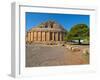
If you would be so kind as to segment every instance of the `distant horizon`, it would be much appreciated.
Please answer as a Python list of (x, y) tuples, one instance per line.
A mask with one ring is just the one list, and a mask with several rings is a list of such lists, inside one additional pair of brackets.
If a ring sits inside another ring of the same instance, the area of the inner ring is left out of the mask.
[(45, 21), (51, 20), (55, 21), (62, 26), (63, 26), (63, 28), (69, 31), (74, 25), (79, 24), (86, 24), (89, 28), (90, 26), (90, 16), (88, 15), (72, 14), (65, 14), (51, 13), (38, 13), (30, 12), (26, 12), (25, 16), (26, 18), (26, 31), (27, 31), (33, 27), (35, 27), (42, 23), (43, 22), (47, 22)]

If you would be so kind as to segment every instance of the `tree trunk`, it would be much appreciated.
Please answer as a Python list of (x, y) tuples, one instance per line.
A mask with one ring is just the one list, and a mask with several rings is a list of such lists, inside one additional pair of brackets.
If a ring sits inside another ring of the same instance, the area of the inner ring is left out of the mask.
[(81, 44), (81, 40), (79, 38), (79, 44)]

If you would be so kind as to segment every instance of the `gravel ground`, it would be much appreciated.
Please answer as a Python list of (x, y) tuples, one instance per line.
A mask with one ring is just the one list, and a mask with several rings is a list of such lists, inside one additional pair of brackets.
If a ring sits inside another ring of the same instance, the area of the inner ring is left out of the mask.
[[(33, 45), (26, 45), (26, 67), (33, 67), (48, 66), (54, 66), (69, 65), (75, 65), (84, 64), (88, 64), (89, 62), (90, 61), (85, 61), (83, 56), (82, 55), (82, 51), (77, 51), (75, 52), (74, 50), (74, 52), (70, 50), (63, 46), (51, 45), (42, 45), (36, 44), (38, 45), (34, 44), (31, 44)], [(80, 48), (83, 49), (88, 48), (88, 46), (80, 46), (76, 45)]]

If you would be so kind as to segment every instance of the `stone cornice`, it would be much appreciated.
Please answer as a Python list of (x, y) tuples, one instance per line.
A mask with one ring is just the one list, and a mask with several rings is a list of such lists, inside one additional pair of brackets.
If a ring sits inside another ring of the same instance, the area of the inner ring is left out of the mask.
[(27, 32), (41, 31), (45, 31), (56, 32), (64, 32), (66, 31), (61, 29), (57, 28), (59, 29), (55, 28), (33, 28)]

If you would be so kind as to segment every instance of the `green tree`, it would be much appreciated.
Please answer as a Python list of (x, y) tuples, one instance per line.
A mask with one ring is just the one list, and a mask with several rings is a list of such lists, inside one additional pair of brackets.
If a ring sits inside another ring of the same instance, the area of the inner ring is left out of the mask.
[(67, 41), (68, 31), (66, 29), (64, 37), (64, 41)]
[(81, 44), (80, 40), (85, 40), (83, 39), (89, 38), (89, 29), (87, 25), (85, 24), (77, 24), (73, 26), (69, 32), (67, 37), (69, 41), (70, 40), (78, 40), (78, 43)]

